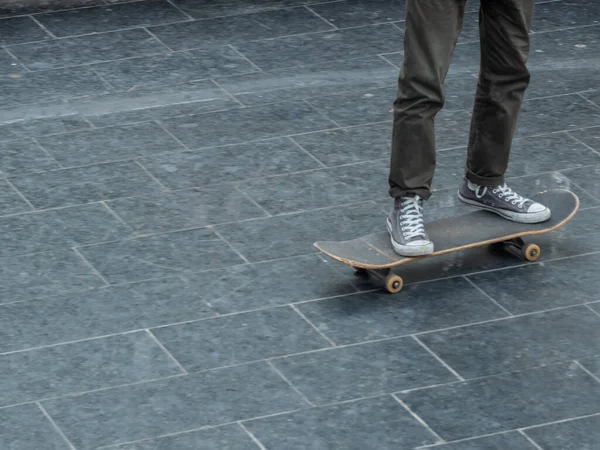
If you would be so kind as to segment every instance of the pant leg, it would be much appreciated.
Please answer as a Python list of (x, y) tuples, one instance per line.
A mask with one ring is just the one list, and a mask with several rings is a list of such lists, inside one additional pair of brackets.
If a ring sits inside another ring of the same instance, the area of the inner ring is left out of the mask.
[(481, 0), (480, 18), (481, 66), (470, 131), (466, 173), (467, 178), (475, 183), (486, 186), (496, 186), (504, 183), (504, 174), (508, 166), (510, 150), (518, 116), (524, 94), (530, 79), (530, 74), (526, 66), (530, 44), (529, 34), (534, 6), (534, 0)]
[(443, 85), (462, 25), (466, 0), (407, 0), (404, 42), (404, 56), (402, 69), (398, 82), (398, 93), (394, 105), (394, 113), (392, 139), (392, 149), (389, 178), (389, 193), (393, 198), (409, 193), (417, 194), (426, 199), (430, 197), (430, 189), (435, 169), (436, 157), (434, 126), (434, 118), (444, 104)]

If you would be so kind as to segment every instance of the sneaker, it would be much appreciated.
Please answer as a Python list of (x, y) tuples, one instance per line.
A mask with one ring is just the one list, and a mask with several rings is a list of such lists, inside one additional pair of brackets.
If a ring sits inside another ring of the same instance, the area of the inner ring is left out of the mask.
[(417, 195), (413, 196), (407, 196), (395, 199), (394, 209), (389, 214), (387, 220), (387, 228), (390, 235), (392, 245), (396, 253), (402, 256), (419, 256), (429, 254), (433, 252), (433, 244), (429, 239), (424, 227), (422, 211), (423, 207), (423, 199)]
[(525, 223), (536, 223), (543, 222), (549, 219), (551, 215), (550, 209), (541, 204), (537, 203), (518, 194), (511, 189), (505, 184), (501, 186), (491, 187), (480, 186), (468, 180), (464, 179), (459, 189), (458, 194), (459, 199), (464, 203), (484, 209), (496, 213), (505, 218), (516, 222)]

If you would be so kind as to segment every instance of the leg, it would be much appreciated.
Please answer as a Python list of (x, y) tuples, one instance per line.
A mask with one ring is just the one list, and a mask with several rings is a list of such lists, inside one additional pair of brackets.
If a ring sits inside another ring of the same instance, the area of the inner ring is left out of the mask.
[(529, 83), (530, 75), (526, 65), (529, 53), (530, 40), (529, 36), (534, 0), (481, 0), (480, 18), (481, 66), (470, 132), (466, 175), (468, 180), (479, 185), (490, 187), (504, 185), (504, 174), (507, 168), (513, 136), (524, 93)]
[(434, 118), (443, 105), (443, 86), (457, 39), (461, 29), (466, 0), (407, 0), (404, 42), (404, 55), (402, 71), (398, 83), (398, 96), (394, 103), (394, 114), (391, 163), (389, 177), (390, 195), (395, 198), (408, 194), (417, 194), (426, 200), (430, 195), (430, 188), (435, 168), (435, 151)]

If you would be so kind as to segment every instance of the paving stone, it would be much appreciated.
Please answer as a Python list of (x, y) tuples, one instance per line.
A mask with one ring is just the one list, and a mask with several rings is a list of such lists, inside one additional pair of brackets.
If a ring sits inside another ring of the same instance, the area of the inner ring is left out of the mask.
[(516, 450), (534, 450), (537, 448), (525, 437), (517, 432), (509, 432), (485, 437), (470, 439), (439, 446), (433, 448), (441, 450), (501, 450), (510, 448)]
[(0, 410), (0, 443), (6, 448), (12, 448), (16, 449), (23, 448), (34, 448), (42, 450), (68, 450), (70, 447), (36, 404), (28, 404)]
[(600, 440), (600, 414), (595, 416), (573, 420), (555, 424), (528, 429), (524, 432), (543, 448), (549, 450), (593, 450)]
[(95, 245), (80, 248), (81, 253), (103, 274), (110, 283), (123, 283), (189, 272), (221, 268), (245, 263), (243, 259), (213, 232), (208, 227), (187, 231)]
[(161, 381), (136, 385), (73, 397), (42, 402), (45, 408), (75, 446), (85, 448), (110, 445), (194, 429), (209, 425), (216, 425), (253, 417), (259, 417), (298, 409), (306, 406), (298, 394), (265, 363), (257, 363), (212, 371)]
[(550, 364), (596, 354), (600, 354), (600, 318), (585, 307), (581, 306), (483, 324), (426, 334), (419, 337), (429, 348), (466, 379)]
[(195, 187), (233, 182), (241, 182), (248, 179), (259, 178), (277, 175), (285, 175), (296, 172), (320, 168), (320, 163), (288, 139), (284, 138), (279, 138), (268, 141), (204, 149), (188, 152), (141, 159), (140, 163), (162, 183), (170, 189), (186, 189)]
[(60, 168), (59, 164), (40, 147), (36, 142), (31, 139), (15, 140), (0, 143), (0, 177), (5, 178), (12, 176), (30, 173), (40, 172)]
[(600, 15), (593, 0), (584, 0), (582, 1), (570, 1), (548, 2), (536, 5), (535, 12), (533, 16), (532, 28), (534, 32), (553, 30), (564, 28), (600, 24)]
[[(594, 375), (597, 377), (600, 377), (600, 355), (595, 357), (585, 358), (580, 361), (582, 365)], [(589, 306), (600, 315), (600, 304), (597, 303)]]
[(337, 344), (347, 344), (411, 334), (419, 332), (450, 327), (505, 317), (508, 315), (464, 279), (459, 278), (403, 287), (401, 302), (385, 293), (364, 293), (300, 304), (298, 308), (316, 327)]
[(262, 444), (269, 448), (306, 449), (306, 436), (311, 435), (311, 448), (320, 449), (340, 448), (357, 450), (371, 447), (375, 438), (379, 449), (408, 448), (435, 443), (436, 439), (427, 429), (420, 424), (396, 401), (390, 396), (356, 401), (339, 405), (310, 409), (293, 413), (244, 422), (244, 426), (252, 432)]
[(5, 180), (0, 181), (0, 214), (3, 215), (17, 214), (30, 211), (31, 208), (23, 199)]
[(273, 363), (285, 376), (296, 387), (311, 401), (317, 404), (325, 404), (426, 386), (456, 381), (456, 377), (441, 364), (412, 338), (403, 338), (321, 351), (274, 359)]
[[(597, 152), (600, 152), (600, 127), (592, 127), (590, 128), (570, 131), (569, 134), (573, 136), (582, 142), (590, 147)], [(597, 96), (591, 95), (586, 96), (592, 100), (595, 100)], [(598, 101), (600, 101), (600, 96), (598, 96)]]
[(146, 122), (140, 124), (116, 127), (111, 127), (73, 133), (63, 134), (39, 138), (38, 142), (64, 167), (78, 166), (122, 160), (130, 160), (136, 157), (153, 155), (185, 150), (183, 146), (154, 122)]
[(213, 18), (186, 23), (154, 27), (150, 28), (151, 32), (167, 45), (174, 50), (182, 50), (203, 47), (210, 45), (214, 46), (218, 45), (290, 35), (331, 30), (332, 26), (304, 8), (288, 8), (269, 11), (218, 18)]
[(600, 384), (577, 366), (571, 362), (538, 368), (406, 393), (398, 395), (407, 405), (444, 439), (454, 440), (511, 430), (589, 414), (597, 413), (600, 394)]
[(328, 347), (330, 344), (315, 331), (307, 322), (290, 307), (281, 307), (217, 318), (213, 319), (153, 329), (153, 333), (184, 367), (189, 371), (196, 371), (258, 360)]
[(53, 171), (32, 175), (23, 175), (10, 180), (36, 208), (47, 208), (73, 205), (162, 191), (160, 185), (154, 182), (148, 174), (139, 166), (132, 162), (124, 162)]
[[(531, 50), (528, 62), (529, 65), (548, 64), (555, 64), (559, 65), (567, 61), (576, 61), (597, 60), (600, 53), (598, 30), (597, 26), (572, 29), (559, 30), (546, 33), (535, 33), (531, 35)], [(571, 15), (562, 17), (573, 17)]]
[[(214, 317), (217, 313), (204, 302), (206, 285), (200, 286), (185, 282), (176, 276), (122, 286), (91, 290), (74, 293), (49, 292), (30, 301), (28, 296), (10, 295), (1, 297), (7, 301), (21, 301), (0, 306), (3, 313), (0, 317), (2, 342), (0, 346), (0, 352), (7, 352), (92, 338), (192, 320)], [(80, 286), (80, 290), (91, 286)]]
[(56, 36), (61, 37), (102, 32), (134, 27), (138, 27), (184, 21), (189, 20), (187, 16), (182, 13), (165, 0), (146, 0), (142, 8), (134, 3), (125, 3), (106, 6), (66, 10), (37, 15), (36, 19)]
[(88, 64), (98, 62), (165, 52), (166, 48), (152, 36), (144, 30), (140, 29), (129, 30), (95, 34), (77, 37), (35, 43), (10, 46), (8, 50), (31, 70), (44, 70), (76, 65)]
[(175, 375), (183, 373), (179, 367), (145, 331), (134, 333), (26, 351), (0, 355), (0, 386), (0, 404), (7, 405), (81, 392)]
[(44, 31), (31, 17), (23, 16), (25, 17), (18, 17), (8, 18), (0, 20), (0, 45), (7, 45), (51, 39), (51, 36)]

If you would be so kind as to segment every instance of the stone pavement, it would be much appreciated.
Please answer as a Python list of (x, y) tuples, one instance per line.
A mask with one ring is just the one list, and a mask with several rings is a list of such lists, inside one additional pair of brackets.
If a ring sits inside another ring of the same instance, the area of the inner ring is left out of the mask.
[[(355, 277), (350, 269), (313, 252), (315, 240), (348, 238), (383, 229), (389, 201), (385, 187), (390, 147), (390, 110), (402, 55), (403, 2), (399, 0), (346, 0), (310, 4), (309, 0), (152, 0), (59, 11), (5, 12), (0, 24), (0, 259), (0, 448), (5, 449), (389, 449), (438, 448), (442, 450), (499, 449), (600, 449), (600, 17), (598, 0), (544, 1), (537, 4), (530, 64), (533, 79), (520, 118), (509, 172), (511, 185), (528, 194), (553, 186), (571, 189), (581, 197), (582, 210), (567, 227), (538, 239), (544, 251), (539, 263), (528, 264), (483, 248), (411, 264), (401, 271), (408, 285), (399, 295), (390, 295)], [(437, 121), (439, 156), (435, 195), (425, 209), (429, 219), (457, 212), (455, 191), (461, 175), (478, 63), (477, 3), (472, 0), (447, 83), (447, 104)]]

